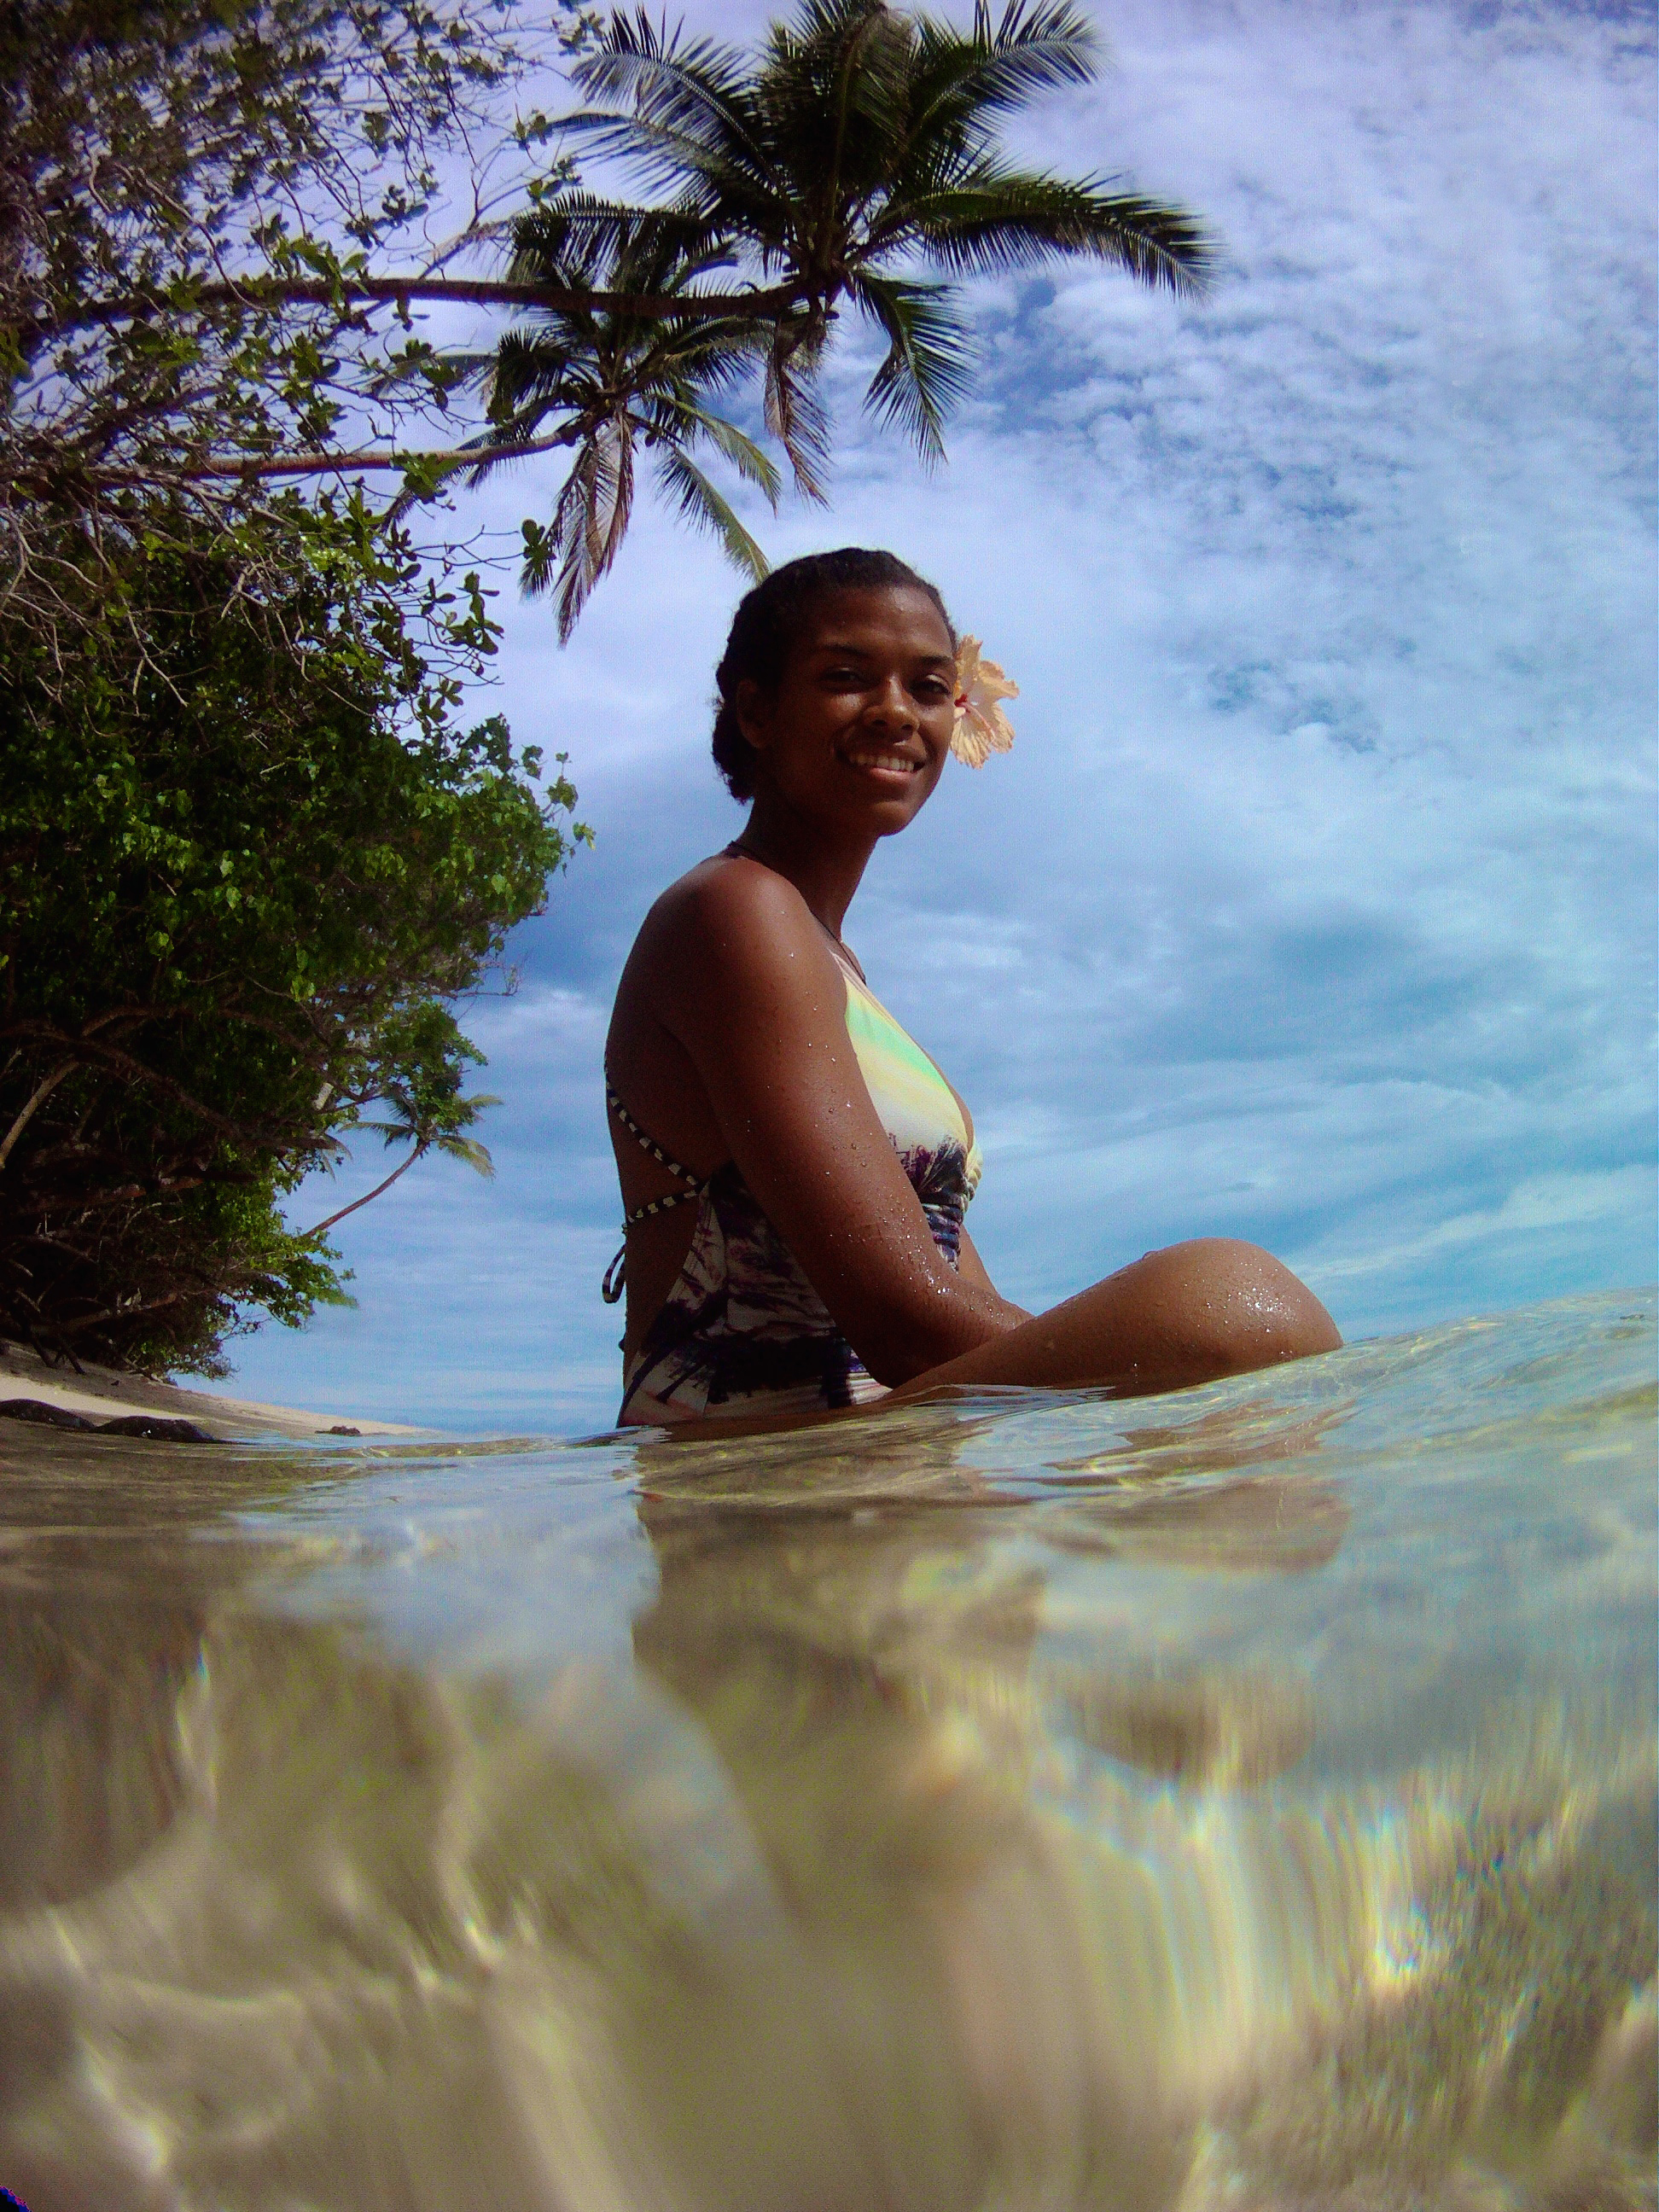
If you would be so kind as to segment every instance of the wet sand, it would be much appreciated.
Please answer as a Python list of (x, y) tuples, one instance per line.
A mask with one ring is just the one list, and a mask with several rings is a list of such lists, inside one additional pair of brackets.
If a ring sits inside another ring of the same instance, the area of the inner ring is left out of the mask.
[(216, 1439), (228, 1440), (266, 1435), (307, 1438), (349, 1431), (363, 1437), (411, 1437), (428, 1432), (415, 1427), (373, 1420), (349, 1412), (321, 1413), (245, 1401), (211, 1390), (190, 1389), (120, 1373), (93, 1364), (50, 1365), (33, 1352), (15, 1344), (0, 1342), (0, 1401), (28, 1400), (96, 1421), (140, 1413), (190, 1420)]

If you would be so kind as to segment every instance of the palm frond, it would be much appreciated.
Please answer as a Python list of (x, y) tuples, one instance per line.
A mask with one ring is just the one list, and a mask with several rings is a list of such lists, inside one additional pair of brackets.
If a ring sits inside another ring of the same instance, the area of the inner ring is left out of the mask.
[(574, 465), (560, 493), (550, 526), (542, 532), (526, 528), (526, 549), (520, 573), (520, 587), (526, 597), (539, 597), (557, 580), (559, 641), (566, 643), (595, 584), (614, 562), (628, 526), (633, 495), (632, 436), (628, 425), (609, 421), (592, 426), (579, 448)]
[(562, 398), (571, 367), (569, 349), (540, 331), (520, 328), (507, 331), (499, 340), (491, 368), (487, 396), (487, 410), (492, 424), (500, 425), (515, 418), (521, 423), (529, 423)]
[(786, 450), (799, 493), (817, 503), (828, 504), (824, 485), (830, 445), (828, 416), (817, 390), (817, 379), (827, 332), (823, 319), (804, 316), (779, 319), (766, 360), (763, 394), (765, 423)]
[(563, 562), (574, 556), (579, 559), (586, 538), (586, 509), (596, 494), (596, 482), (601, 465), (601, 453), (591, 432), (580, 441), (574, 464), (556, 501), (551, 525), (526, 556), (520, 586), (527, 597), (539, 596), (552, 582), (556, 561), (562, 574)]
[(384, 1121), (366, 1117), (357, 1117), (351, 1124), (354, 1133), (359, 1131), (380, 1135), (387, 1149), (396, 1143), (418, 1141), (421, 1130), (414, 1120), (403, 1118), (394, 1121)]
[(635, 104), (680, 103), (688, 118), (718, 112), (736, 122), (749, 104), (751, 72), (745, 55), (705, 35), (684, 39), (683, 22), (669, 31), (665, 16), (655, 23), (642, 6), (631, 17), (623, 9), (614, 11), (595, 49), (578, 58), (569, 74), (586, 100), (632, 99)]
[[(457, 1134), (441, 1136), (436, 1140), (438, 1149), (448, 1155), (465, 1162), (486, 1179), (493, 1179), (495, 1173), (493, 1159), (488, 1148), (478, 1140)], [(492, 1099), (486, 1103), (495, 1103), (500, 1101)]]
[(949, 306), (946, 289), (880, 276), (862, 270), (848, 287), (861, 308), (884, 330), (890, 339), (890, 351), (867, 390), (866, 404), (876, 415), (892, 420), (907, 432), (926, 463), (933, 465), (944, 459), (943, 428), (948, 414), (970, 386), (970, 334)]
[[(684, 205), (659, 210), (608, 206), (574, 214), (557, 204), (532, 210), (516, 223), (509, 274), (518, 282), (587, 294), (663, 296), (691, 292), (698, 279), (734, 267), (738, 258), (728, 232)], [(588, 304), (533, 305), (524, 311), (534, 320), (562, 327), (592, 328), (597, 319), (621, 313), (597, 296)]]
[(878, 0), (806, 0), (793, 27), (775, 27), (757, 82), (757, 100), (775, 145), (777, 166), (787, 173), (799, 202), (812, 202), (824, 213), (866, 184), (902, 125), (915, 33), (909, 17)]
[(553, 284), (591, 283), (594, 270), (606, 264), (642, 252), (709, 260), (714, 245), (706, 218), (687, 207), (643, 208), (566, 191), (517, 216), (512, 226), (512, 252), (507, 273), (513, 282)]
[(694, 526), (704, 528), (715, 537), (729, 559), (758, 581), (769, 573), (769, 565), (762, 550), (718, 489), (681, 448), (669, 448), (659, 457), (663, 483), (674, 493), (679, 515)]
[(605, 464), (598, 449), (591, 445), (584, 448), (579, 486), (576, 471), (573, 471), (572, 484), (578, 486), (577, 511), (568, 531), (559, 569), (556, 625), (560, 643), (567, 643), (595, 582), (589, 551), (588, 512), (604, 492)]
[(890, 163), (895, 178), (909, 169), (918, 157), (930, 164), (942, 155), (974, 157), (993, 150), (994, 122), (1047, 92), (1092, 81), (1106, 58), (1103, 43), (1086, 15), (1067, 0), (1029, 6), (1015, 0), (994, 30), (989, 7), (978, 0), (972, 33), (964, 36), (952, 26), (925, 15), (916, 18), (916, 50), (909, 75), (906, 121), (894, 144)]
[(611, 568), (619, 550), (631, 517), (634, 487), (634, 444), (631, 426), (625, 418), (613, 418), (599, 434), (604, 460), (598, 478), (599, 495), (589, 503), (583, 518), (586, 551), (589, 576), (588, 589)]
[(660, 443), (678, 443), (681, 439), (703, 438), (738, 470), (740, 475), (761, 490), (775, 510), (783, 485), (781, 473), (768, 453), (737, 425), (691, 401), (661, 401), (662, 428), (654, 433)]
[(888, 0), (799, 0), (793, 25), (775, 19), (769, 30), (769, 49), (798, 58), (817, 54), (833, 66), (849, 40), (863, 30), (872, 18), (894, 14)]
[[(665, 134), (684, 158), (695, 151), (702, 163), (749, 175), (751, 182), (775, 191), (782, 182), (768, 157), (766, 136), (744, 56), (706, 37), (683, 42), (681, 33), (653, 26), (642, 9), (631, 19), (616, 13), (596, 52), (580, 62), (571, 74), (590, 104), (587, 112), (563, 119), (565, 127), (594, 135), (603, 149), (653, 164)], [(632, 112), (605, 114), (593, 105), (600, 100), (629, 100)]]
[(565, 118), (561, 127), (569, 134), (586, 138), (599, 155), (624, 161), (649, 189), (678, 192), (687, 205), (726, 220), (738, 207), (746, 207), (752, 217), (762, 221), (787, 188), (787, 178), (781, 178), (769, 163), (701, 136), (648, 118), (596, 109)]
[(669, 325), (665, 340), (652, 350), (652, 362), (659, 376), (690, 379), (710, 392), (726, 392), (746, 381), (770, 349), (773, 337), (769, 326), (734, 317), (728, 319), (700, 321), (695, 325)]
[(1212, 280), (1218, 251), (1210, 234), (1190, 211), (1134, 193), (1108, 193), (1092, 179), (1073, 183), (1044, 175), (1005, 170), (987, 162), (977, 165), (963, 183), (909, 199), (872, 226), (872, 248), (882, 255), (914, 244), (954, 274), (974, 275), (1028, 267), (1060, 256), (1083, 254), (1115, 264), (1146, 283), (1183, 295), (1202, 295)]
[(951, 44), (964, 47), (967, 67), (959, 82), (981, 115), (1027, 105), (1040, 94), (1092, 82), (1109, 57), (1097, 25), (1077, 0), (1009, 0), (994, 32), (988, 0), (976, 0), (974, 30), (968, 39), (925, 17), (918, 18), (919, 73), (925, 73), (936, 57), (942, 61)]

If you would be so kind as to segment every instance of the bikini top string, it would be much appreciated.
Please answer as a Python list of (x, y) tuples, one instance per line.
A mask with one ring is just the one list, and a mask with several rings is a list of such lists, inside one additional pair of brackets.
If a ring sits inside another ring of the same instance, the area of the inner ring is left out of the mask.
[(649, 1201), (625, 1213), (623, 1242), (602, 1282), (602, 1297), (608, 1304), (619, 1301), (626, 1286), (626, 1230), (636, 1223), (702, 1196), (709, 1179), (701, 1178), (667, 1153), (633, 1118), (607, 1079), (606, 1098), (608, 1109), (648, 1155), (687, 1187)]

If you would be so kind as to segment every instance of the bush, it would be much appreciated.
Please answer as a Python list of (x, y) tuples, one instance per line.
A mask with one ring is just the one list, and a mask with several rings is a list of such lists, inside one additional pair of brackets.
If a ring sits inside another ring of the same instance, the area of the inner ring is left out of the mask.
[[(538, 790), (539, 756), (517, 753), (499, 717), (463, 732), (453, 721), (460, 687), (412, 642), (419, 572), (406, 548), (354, 505), (268, 508), (228, 536), (149, 504), (90, 542), (65, 525), (58, 573), (84, 575), (87, 598), (72, 662), (23, 614), (0, 616), (0, 1329), (41, 1348), (151, 1370), (223, 1371), (220, 1346), (259, 1308), (289, 1324), (344, 1295), (331, 1251), (284, 1228), (278, 1203), (307, 1171), (332, 1157), (372, 1100), (393, 1097), (419, 1143), (453, 1138), (474, 1117), (461, 1085), (475, 1052), (447, 1005), (473, 988), (570, 851), (574, 792), (561, 775)], [(474, 664), (493, 638), (475, 578), (453, 604), (428, 603), (427, 632)]]

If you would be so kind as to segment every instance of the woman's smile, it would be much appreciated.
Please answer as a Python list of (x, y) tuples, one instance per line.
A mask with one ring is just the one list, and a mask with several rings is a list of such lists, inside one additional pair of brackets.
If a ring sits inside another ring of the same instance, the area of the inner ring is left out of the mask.
[(902, 782), (922, 772), (928, 763), (926, 753), (910, 753), (872, 739), (855, 736), (836, 748), (837, 757), (846, 764), (860, 774), (884, 780), (892, 776)]

